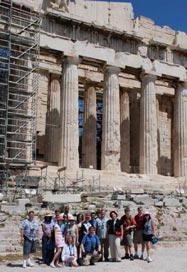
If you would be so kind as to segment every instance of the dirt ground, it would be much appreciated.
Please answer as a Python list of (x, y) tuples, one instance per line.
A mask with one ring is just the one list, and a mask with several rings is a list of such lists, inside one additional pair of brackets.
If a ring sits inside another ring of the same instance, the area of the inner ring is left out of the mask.
[[(76, 270), (82, 272), (86, 271), (93, 272), (98, 271), (96, 272), (101, 272), (105, 271), (110, 272), (129, 272), (127, 271), (136, 272), (143, 272), (147, 271), (154, 272), (183, 272), (187, 271), (187, 244), (178, 243), (160, 244), (158, 243), (152, 251), (152, 258), (153, 260), (150, 264), (145, 261), (141, 260), (136, 260), (132, 261), (128, 260), (123, 260), (118, 263), (102, 262), (96, 263), (95, 266), (72, 268), (64, 267), (66, 268), (52, 268), (45, 265), (41, 263), (39, 258), (35, 257), (34, 259), (35, 267), (25, 269), (35, 272), (54, 271), (62, 271), (60, 270), (69, 271)], [(16, 272), (23, 271), (22, 264), (22, 260), (17, 256), (14, 260), (13, 257), (6, 260), (1, 258), (0, 267), (0, 272), (11, 272), (15, 271)], [(122, 247), (122, 257), (124, 252)]]

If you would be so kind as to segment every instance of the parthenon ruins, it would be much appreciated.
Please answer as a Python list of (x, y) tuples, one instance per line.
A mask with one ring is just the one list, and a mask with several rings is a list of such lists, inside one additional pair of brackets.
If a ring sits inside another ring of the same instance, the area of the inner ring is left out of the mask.
[(132, 3), (122, 3), (82, 0), (69, 1), (19, 0), (1, 0), (0, 5), (1, 12), (0, 23), (0, 116), (1, 120), (0, 137), (0, 164), (31, 164), (36, 160), (41, 160), (48, 163), (71, 170), (85, 168), (109, 171), (180, 177), (186, 177), (187, 171), (187, 35), (182, 32), (173, 30), (168, 26), (158, 26), (150, 19), (142, 16), (134, 18)]

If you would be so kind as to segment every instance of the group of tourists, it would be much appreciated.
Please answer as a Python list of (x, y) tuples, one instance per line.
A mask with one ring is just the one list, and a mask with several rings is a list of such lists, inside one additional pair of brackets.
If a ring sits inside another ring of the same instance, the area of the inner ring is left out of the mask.
[[(100, 210), (96, 212), (88, 212), (84, 214), (80, 213), (75, 218), (69, 211), (69, 207), (65, 206), (64, 211), (55, 210), (55, 214), (47, 213), (40, 225), (34, 217), (34, 211), (29, 211), (27, 220), (26, 218), (21, 225), (21, 240), (23, 243), (23, 268), (33, 265), (30, 254), (36, 252), (36, 244), (39, 239), (39, 230), (42, 225), (42, 259), (44, 263), (51, 266), (52, 268), (66, 266), (76, 267), (80, 265), (93, 265), (98, 261), (103, 261), (120, 262), (124, 259), (134, 260), (135, 259), (140, 259), (144, 260), (144, 254), (145, 248), (147, 255), (146, 260), (151, 263), (150, 251), (153, 235), (154, 237), (154, 225), (149, 212), (147, 211), (143, 211), (142, 207), (138, 207), (138, 212), (135, 217), (131, 216), (129, 207), (125, 208), (123, 217), (119, 218), (116, 211), (111, 211), (109, 215), (110, 219), (106, 218), (106, 210)], [(124, 246), (125, 255), (121, 257), (121, 246)], [(141, 244), (141, 252), (138, 252), (138, 245)]]

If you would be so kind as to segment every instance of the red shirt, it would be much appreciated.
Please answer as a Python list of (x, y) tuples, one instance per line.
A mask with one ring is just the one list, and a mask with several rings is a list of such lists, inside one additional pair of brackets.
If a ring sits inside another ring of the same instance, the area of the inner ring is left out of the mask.
[(142, 230), (143, 228), (143, 226), (144, 214), (143, 214), (139, 216), (139, 214), (137, 214), (134, 219), (135, 219), (136, 223), (136, 229), (138, 230)]

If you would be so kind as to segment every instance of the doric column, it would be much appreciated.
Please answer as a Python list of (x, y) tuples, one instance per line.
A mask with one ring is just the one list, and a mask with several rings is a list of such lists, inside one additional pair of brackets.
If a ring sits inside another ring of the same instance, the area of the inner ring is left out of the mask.
[(79, 161), (78, 146), (79, 142), (78, 119), (78, 67), (79, 59), (75, 57), (75, 58), (71, 57), (67, 57), (64, 61), (62, 75), (61, 101), (61, 114), (60, 118), (61, 122), (61, 133), (59, 157), (59, 166), (65, 167), (69, 170), (74, 170), (79, 168)]
[(158, 149), (157, 144), (157, 120), (156, 107), (156, 103), (155, 84), (156, 76), (151, 74), (146, 74), (142, 76), (142, 84), (140, 104), (140, 173), (145, 174), (157, 174)]
[(120, 72), (120, 68), (109, 66), (106, 69), (104, 79), (103, 103), (103, 109), (102, 132), (102, 150), (101, 165), (101, 169), (106, 170), (112, 171), (116, 170), (120, 170), (120, 112), (119, 89), (119, 84), (118, 73)]
[(48, 109), (46, 119), (46, 133), (45, 154), (45, 160), (49, 162), (58, 162), (59, 142), (59, 135), (60, 115), (60, 77), (57, 75), (51, 75), (50, 80), (49, 86), (49, 90)]
[(128, 92), (124, 91), (123, 91), (120, 98), (120, 105), (121, 105), (120, 109), (121, 115), (120, 113), (121, 119), (121, 123), (120, 127), (121, 135), (121, 169), (124, 173), (125, 172), (129, 173), (130, 167), (130, 119), (129, 100), (129, 96)]
[(84, 94), (84, 125), (83, 129), (82, 146), (82, 167), (85, 168), (89, 168), (89, 166), (91, 166), (95, 169), (97, 168), (96, 157), (96, 117), (96, 92), (95, 88), (87, 85)]
[(187, 82), (178, 85), (175, 96), (174, 119), (174, 176), (179, 177), (187, 177)]

